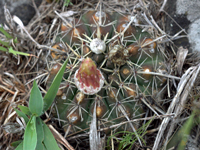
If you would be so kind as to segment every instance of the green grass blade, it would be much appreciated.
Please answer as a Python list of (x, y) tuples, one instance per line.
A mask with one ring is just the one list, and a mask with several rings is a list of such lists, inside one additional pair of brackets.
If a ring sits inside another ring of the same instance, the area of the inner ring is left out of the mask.
[(189, 135), (193, 126), (194, 122), (193, 122), (195, 114), (194, 111), (192, 114), (186, 122), (186, 124), (185, 122), (182, 128), (181, 127), (181, 131), (180, 131), (182, 136), (181, 137), (181, 141), (180, 142), (177, 150), (185, 150), (185, 147), (187, 143)]
[(54, 79), (49, 89), (44, 97), (44, 111), (48, 110), (48, 109), (51, 105), (55, 98), (59, 87), (64, 73), (66, 66), (68, 62), (68, 58), (64, 63), (60, 69), (58, 73)]
[(9, 44), (9, 42), (1, 41), (0, 39), (0, 44), (6, 47), (7, 47), (11, 46)]
[(43, 146), (44, 136), (43, 125), (42, 121), (38, 116), (36, 119), (36, 123), (37, 137), (37, 143), (36, 150), (44, 150), (44, 144)]
[(188, 138), (192, 128), (195, 126), (194, 121), (195, 113), (193, 112), (189, 118), (183, 125), (175, 134), (169, 142), (167, 146), (167, 149), (172, 149), (170, 148), (178, 146), (177, 150), (184, 150), (188, 140)]
[(60, 148), (59, 148), (55, 139), (53, 135), (47, 125), (45, 123), (43, 124), (44, 136), (44, 146), (45, 146), (47, 150), (60, 150)]
[(31, 91), (29, 103), (29, 109), (31, 113), (36, 115), (38, 116), (42, 115), (43, 111), (43, 99), (40, 91), (36, 83), (36, 81), (33, 82), (33, 87)]
[(32, 116), (27, 125), (25, 130), (24, 137), (23, 146), (23, 150), (35, 150), (37, 142), (37, 138), (36, 125), (36, 117), (34, 116)]
[(11, 47), (9, 47), (9, 51), (8, 52), (13, 54), (15, 55), (19, 54), (18, 55), (30, 56), (30, 54), (26, 53), (13, 50), (13, 48)]
[(0, 32), (2, 32), (8, 39), (12, 39), (13, 38), (9, 33), (5, 31), (3, 27), (0, 27)]
[(26, 125), (29, 121), (29, 118), (22, 112), (15, 108), (14, 109), (18, 115), (19, 117), (23, 117), (25, 121)]
[(4, 47), (0, 46), (0, 50), (3, 51), (7, 52), (7, 49)]
[(31, 113), (28, 107), (20, 105), (18, 105), (18, 108), (25, 114), (29, 116), (31, 116)]

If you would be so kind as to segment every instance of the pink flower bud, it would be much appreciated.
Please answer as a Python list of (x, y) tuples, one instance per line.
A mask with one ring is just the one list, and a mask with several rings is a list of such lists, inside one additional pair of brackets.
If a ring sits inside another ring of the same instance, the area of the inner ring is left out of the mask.
[(97, 68), (95, 63), (92, 59), (87, 57), (87, 58), (83, 60), (79, 68), (75, 73), (74, 77), (75, 83), (79, 90), (85, 94), (92, 95), (100, 91), (104, 83), (104, 78), (100, 70), (98, 69)]

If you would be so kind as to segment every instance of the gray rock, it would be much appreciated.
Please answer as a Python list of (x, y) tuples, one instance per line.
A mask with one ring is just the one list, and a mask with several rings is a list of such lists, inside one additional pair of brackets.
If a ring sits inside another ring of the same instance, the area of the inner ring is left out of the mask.
[[(190, 21), (187, 18), (186, 14), (177, 14), (176, 9), (176, 4), (177, 0), (168, 0), (166, 5), (165, 10), (168, 14), (167, 16), (166, 14), (166, 31), (169, 35), (173, 36), (174, 35), (183, 29), (187, 30), (185, 31), (187, 32), (189, 28)], [(183, 46), (183, 47), (188, 49), (190, 48), (190, 44), (188, 38), (186, 37), (187, 38), (183, 38), (173, 41), (176, 46), (178, 47)], [(183, 35), (187, 35), (186, 33), (182, 33)]]
[(176, 7), (176, 13), (180, 15), (186, 14), (187, 18), (191, 23), (189, 25), (188, 33), (188, 37), (191, 47), (193, 51), (200, 51), (200, 1), (198, 0), (177, 0)]
[(167, 3), (165, 10), (171, 17), (167, 17), (166, 24), (166, 30), (168, 34), (173, 35), (174, 35), (183, 29), (187, 30), (186, 31), (185, 35), (187, 35), (187, 38), (183, 38), (175, 41), (174, 42), (177, 47), (184, 46), (182, 47), (187, 48), (191, 51), (200, 51), (200, 27), (199, 29), (200, 23), (200, 0), (168, 0)]
[[(23, 25), (27, 25), (28, 23), (35, 14), (35, 10), (34, 8), (31, 0), (0, 0), (0, 24), (1, 24), (5, 23), (4, 12), (4, 5), (6, 5), (9, 10), (11, 14), (11, 15), (15, 15), (19, 17), (22, 21), (25, 24)], [(38, 6), (39, 6), (42, 0), (34, 0), (37, 7)]]

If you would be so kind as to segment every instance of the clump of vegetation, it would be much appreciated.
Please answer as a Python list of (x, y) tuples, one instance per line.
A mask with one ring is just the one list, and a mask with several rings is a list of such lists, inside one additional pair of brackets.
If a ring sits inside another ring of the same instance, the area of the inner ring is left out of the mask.
[(18, 115), (24, 119), (26, 124), (23, 141), (20, 142), (16, 149), (17, 150), (27, 150), (25, 149), (34, 150), (40, 150), (44, 149), (53, 150), (58, 150), (60, 149), (57, 144), (55, 140), (53, 135), (48, 127), (42, 120), (40, 117), (44, 114), (44, 112), (48, 110), (54, 100), (55, 97), (59, 87), (68, 59), (63, 66), (58, 73), (55, 78), (44, 98), (42, 98), (42, 95), (35, 81), (34, 81), (32, 90), (31, 91), (29, 103), (29, 107), (24, 106), (20, 105), (17, 107), (19, 107), (21, 111), (17, 109), (15, 109)]
[[(172, 148), (179, 147), (183, 150), (191, 140), (193, 134), (193, 129), (198, 129), (198, 108), (191, 106), (194, 101), (199, 101), (199, 92), (198, 75), (200, 70), (198, 54), (189, 54), (187, 49), (177, 48), (172, 41), (183, 37), (180, 32), (173, 36), (166, 34), (163, 10), (165, 3), (155, 0), (152, 4), (148, 1), (119, 1), (117, 5), (115, 0), (103, 1), (78, 1), (56, 0), (54, 1), (44, 1), (38, 9), (36, 15), (26, 27), (17, 16), (12, 17), (6, 9), (5, 13), (8, 21), (8, 26), (1, 27), (0, 56), (0, 96), (0, 109), (2, 116), (0, 120), (2, 134), (0, 136), (0, 148), (9, 147), (11, 142), (21, 140), (11, 145), (20, 149), (54, 149), (65, 148), (70, 149), (83, 147), (87, 149), (137, 149), (147, 148), (152, 149)], [(181, 124), (185, 125), (178, 130)], [(155, 10), (151, 11), (153, 5)], [(51, 143), (48, 138), (53, 139)], [(37, 57), (27, 57), (33, 55)], [(175, 131), (179, 131), (174, 136)]]
[(32, 56), (31, 54), (26, 53), (17, 51), (12, 48), (16, 46), (14, 45), (19, 42), (18, 41), (17, 38), (15, 38), (7, 32), (6, 31), (2, 26), (1, 24), (0, 30), (1, 34), (0, 47), (0, 51), (2, 51), (10, 53), (15, 55), (19, 54), (17, 55)]

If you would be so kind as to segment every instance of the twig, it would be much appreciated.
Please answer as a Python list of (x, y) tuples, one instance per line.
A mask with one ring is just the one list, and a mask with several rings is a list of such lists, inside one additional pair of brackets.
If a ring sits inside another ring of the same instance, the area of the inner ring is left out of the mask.
[(5, 90), (14, 95), (16, 93), (12, 91), (5, 87), (1, 85), (0, 84), (0, 88), (4, 89)]
[(52, 125), (48, 125), (48, 126), (50, 129), (55, 138), (58, 142), (62, 144), (69, 150), (75, 150), (68, 142), (63, 136), (59, 133), (58, 132)]
[(35, 10), (38, 17), (40, 17), (40, 14), (34, 0), (32, 0), (33, 5)]
[(40, 49), (44, 48), (52, 50), (59, 52), (61, 51), (59, 50), (45, 45), (41, 45), (33, 39), (33, 38), (29, 33), (24, 26), (22, 22), (17, 16), (13, 16), (13, 20), (19, 25), (21, 29), (23, 29), (27, 35), (31, 40), (31, 41), (35, 43), (38, 48)]
[(164, 1), (159, 11), (160, 12), (162, 12), (163, 11), (165, 6), (167, 2), (167, 0), (164, 0)]

